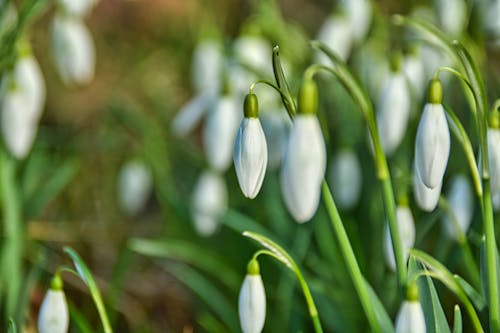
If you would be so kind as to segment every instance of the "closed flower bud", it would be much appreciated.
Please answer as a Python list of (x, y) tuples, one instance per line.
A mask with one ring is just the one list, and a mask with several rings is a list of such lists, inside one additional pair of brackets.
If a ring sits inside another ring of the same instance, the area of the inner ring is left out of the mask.
[(439, 22), (444, 31), (448, 33), (453, 36), (458, 36), (462, 33), (466, 26), (468, 19), (467, 4), (465, 0), (436, 0), (436, 4)]
[(417, 300), (404, 300), (399, 310), (396, 318), (395, 329), (395, 333), (426, 333), (426, 328), (424, 314), (420, 302)]
[[(267, 165), (267, 146), (265, 136), (257, 114), (257, 97), (253, 94), (248, 94), (245, 100), (245, 117), (242, 121), (234, 145), (234, 163), (236, 172), (240, 187), (244, 195), (251, 199), (255, 198), (259, 192), (262, 185)], [(246, 108), (255, 108), (254, 113)], [(256, 100), (251, 103), (250, 100)]]
[(64, 333), (68, 332), (69, 324), (69, 313), (65, 295), (62, 289), (62, 281), (59, 276), (55, 275), (51, 284), (51, 288), (47, 291), (40, 308), (38, 320), (38, 333)]
[[(409, 250), (414, 246), (415, 240), (415, 226), (413, 217), (410, 208), (407, 206), (398, 206), (396, 210), (396, 218), (398, 227), (399, 237), (401, 241), (402, 249), (406, 260), (409, 255)], [(385, 241), (384, 245), (386, 262), (388, 266), (394, 271), (396, 267), (392, 243), (391, 236), (388, 224), (386, 224), (385, 233)]]
[(199, 42), (194, 50), (191, 73), (192, 80), (195, 90), (199, 94), (208, 93), (212, 95), (217, 95), (220, 91), (222, 80), (221, 76), (224, 63), (224, 57), (222, 51), (222, 47), (219, 41), (211, 39), (207, 39)]
[(350, 23), (351, 30), (355, 41), (358, 42), (362, 41), (366, 36), (370, 27), (371, 22), (372, 18), (372, 9), (371, 4), (369, 0), (345, 0), (341, 2), (341, 4), (345, 10)]
[(203, 236), (210, 236), (216, 231), (219, 225), (219, 221), (227, 209), (227, 189), (224, 179), (216, 173), (211, 171), (204, 171), (197, 182), (193, 195), (192, 202), (192, 216), (195, 228), (198, 233)]
[(415, 96), (420, 99), (424, 92), (424, 66), (419, 55), (417, 54), (409, 54), (404, 58), (403, 65), (403, 70), (412, 89)]
[[(449, 237), (459, 240), (457, 228), (458, 228), (460, 233), (466, 234), (473, 216), (473, 199), (471, 186), (466, 177), (462, 175), (457, 175), (451, 181), (451, 186), (449, 191), (447, 194), (447, 199), (451, 210), (445, 216), (443, 221), (444, 223), (445, 230)], [(453, 218), (449, 215), (453, 213)]]
[(491, 185), (492, 193), (500, 192), (500, 129), (494, 128), (488, 128), (487, 133), (487, 141), (490, 175), (490, 181)]
[(118, 198), (121, 209), (129, 216), (133, 216), (139, 213), (144, 207), (151, 193), (152, 187), (152, 181), (150, 171), (141, 161), (131, 161), (123, 165), (118, 176)]
[(95, 56), (95, 49), (92, 37), (88, 29), (80, 18), (66, 15), (57, 14), (54, 18), (52, 28), (53, 52), (57, 70), (63, 82), (68, 86), (88, 84), (94, 78)]
[(361, 168), (358, 157), (356, 156), (355, 152), (349, 149), (344, 149), (332, 157), (332, 161), (331, 170), (329, 176), (330, 183), (335, 201), (338, 206), (343, 209), (351, 209), (357, 204), (361, 191), (362, 179)]
[[(352, 41), (351, 23), (345, 16), (332, 14), (328, 16), (318, 33), (316, 39), (322, 42), (335, 52), (343, 61), (347, 60), (350, 54), (353, 40)], [(330, 59), (322, 53), (318, 52), (316, 55), (316, 62), (326, 65), (331, 65)]]
[(425, 106), (417, 131), (415, 146), (415, 166), (423, 183), (429, 188), (434, 188), (439, 185), (442, 181), (448, 161), (450, 150), (450, 134), (443, 106), (440, 104), (427, 103)]
[(392, 72), (386, 80), (381, 94), (378, 101), (377, 108), (377, 124), (382, 146), (386, 154), (390, 155), (394, 152), (401, 142), (406, 132), (410, 111), (410, 95), (405, 76), (402, 71)]
[(413, 181), (414, 195), (417, 205), (423, 210), (427, 212), (433, 211), (436, 207), (438, 203), (441, 192), (442, 182), (439, 183), (436, 187), (432, 188), (428, 188), (422, 181), (420, 177), (416, 168), (414, 167), (413, 177)]
[(257, 261), (253, 259), (249, 264), (248, 272), (243, 282), (239, 295), (239, 301), (238, 303), (240, 322), (243, 333), (260, 333), (264, 327), (266, 312), (266, 301), (265, 292)]
[(44, 107), (46, 93), (46, 89), (44, 79), (38, 63), (32, 54), (27, 54), (21, 56), (16, 64), (15, 69), (14, 69), (18, 87), (26, 97), (27, 108), (32, 122), (36, 124), (41, 116)]
[(242, 116), (240, 110), (240, 104), (238, 98), (231, 96), (224, 96), (219, 99), (212, 110), (210, 110), (206, 120), (203, 136), (203, 140), (205, 153), (210, 166), (220, 172), (224, 172), (230, 167), (233, 156), (233, 152), (234, 142)]

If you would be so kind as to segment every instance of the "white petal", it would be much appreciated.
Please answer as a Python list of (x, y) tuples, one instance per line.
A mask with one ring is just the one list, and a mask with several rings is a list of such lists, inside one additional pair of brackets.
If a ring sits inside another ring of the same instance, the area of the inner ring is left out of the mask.
[[(352, 37), (350, 21), (346, 17), (339, 15), (330, 15), (323, 24), (317, 35), (316, 39), (324, 43), (338, 55), (342, 60), (346, 60), (350, 54), (352, 46)], [(322, 53), (318, 52), (316, 55), (316, 62), (326, 65), (331, 65), (330, 59)]]
[(195, 224), (195, 228), (200, 235), (205, 236), (210, 236), (215, 232), (219, 225), (219, 220), (225, 212), (227, 208), (227, 190), (224, 179), (216, 173), (209, 171), (204, 171), (197, 182), (193, 195), (192, 202), (192, 217)]
[(419, 56), (413, 55), (409, 55), (405, 57), (403, 64), (403, 70), (407, 78), (411, 85), (416, 97), (419, 98), (423, 95), (425, 89), (424, 72), (424, 67), (422, 62)]
[(278, 109), (277, 111), (267, 112), (262, 112), (262, 125), (268, 147), (268, 167), (271, 169), (275, 169), (279, 167), (284, 156), (287, 143), (289, 119), (284, 110)]
[(149, 170), (141, 161), (131, 161), (123, 165), (118, 176), (118, 197), (120, 206), (123, 211), (130, 216), (136, 215), (138, 213), (143, 209), (151, 193), (152, 187), (152, 178)]
[(26, 95), (27, 109), (27, 114), (29, 114), (32, 122), (37, 123), (43, 110), (46, 92), (45, 84), (41, 70), (35, 58), (31, 55), (21, 57), (17, 63), (14, 70), (17, 83), (17, 87), (22, 93)]
[(234, 150), (234, 160), (235, 168), (240, 187), (244, 195), (251, 199), (255, 198), (259, 192), (262, 185), (267, 165), (267, 146), (266, 141), (262, 127), (258, 118), (244, 118), (241, 124), (235, 141)]
[(55, 290), (49, 289), (43, 300), (40, 310), (38, 320), (38, 329), (39, 333), (64, 333), (68, 332), (69, 324), (69, 312), (65, 296), (62, 290)]
[(488, 128), (487, 135), (487, 143), (489, 156), (490, 180), (491, 184), (492, 192), (496, 192), (500, 191), (500, 129)]
[(329, 174), (329, 178), (331, 187), (336, 204), (342, 209), (349, 209), (354, 207), (357, 203), (361, 192), (362, 176), (359, 160), (354, 151), (348, 149), (344, 149), (332, 157), (331, 170)]
[(271, 46), (267, 40), (263, 38), (255, 36), (241, 36), (236, 39), (233, 46), (235, 59), (240, 63), (251, 68), (251, 69), (271, 74), (272, 72), (272, 50)]
[(302, 223), (311, 219), (315, 213), (317, 209), (321, 195), (321, 185), (324, 175), (326, 167), (326, 150), (324, 141), (318, 119), (313, 115), (300, 115), (299, 113), (296, 117), (290, 134), (285, 157), (280, 177), (282, 194), (286, 205), (291, 214), (297, 222)]
[(385, 82), (383, 90), (377, 105), (377, 123), (383, 149), (387, 155), (391, 155), (400, 144), (406, 132), (410, 111), (410, 96), (408, 86), (405, 77), (403, 73), (392, 73)]
[(449, 156), (450, 148), (450, 134), (444, 110), (442, 104), (431, 104), (429, 103), (425, 105), (418, 127), (415, 144), (415, 166), (423, 183), (430, 188), (435, 188), (442, 181), (446, 168)]
[(422, 308), (420, 302), (416, 301), (404, 301), (398, 313), (396, 318), (395, 329), (395, 333), (425, 333), (426, 331), (425, 320)]
[(467, 178), (462, 175), (456, 175), (451, 181), (451, 185), (447, 197), (451, 212), (454, 214), (455, 222), (449, 215), (449, 213), (446, 214), (443, 220), (446, 233), (452, 238), (456, 240), (458, 239), (456, 228), (460, 229), (461, 233), (466, 234), (473, 216), (473, 199), (471, 186)]
[(243, 333), (260, 333), (264, 327), (266, 312), (266, 302), (264, 286), (260, 275), (246, 275), (241, 288), (239, 296), (239, 302), (238, 302), (240, 322)]
[(372, 9), (371, 4), (369, 0), (345, 0), (341, 2), (349, 19), (350, 27), (353, 34), (354, 40), (358, 42), (364, 39), (370, 27), (372, 16)]
[[(404, 255), (407, 261), (409, 254), (409, 250), (414, 246), (415, 240), (415, 225), (413, 217), (411, 211), (408, 206), (398, 206), (396, 210), (396, 219), (398, 227), (399, 235)], [(385, 239), (384, 246), (386, 262), (391, 269), (394, 270), (396, 269), (396, 265), (394, 256), (391, 236), (388, 223), (387, 222), (385, 230)]]
[(172, 122), (172, 130), (174, 134), (180, 137), (187, 135), (190, 132), (198, 125), (208, 109), (212, 108), (216, 100), (217, 96), (207, 92), (198, 95), (186, 103), (179, 111), (176, 115)]
[(466, 26), (468, 20), (467, 5), (466, 0), (436, 0), (436, 4), (438, 16), (440, 24), (444, 30), (448, 33), (453, 36), (457, 36), (461, 34)]
[(438, 184), (435, 188), (428, 188), (421, 180), (417, 169), (414, 167), (413, 179), (414, 195), (416, 201), (419, 207), (426, 212), (430, 212), (434, 210), (438, 204), (439, 198), (441, 192), (442, 182)]
[(203, 140), (206, 157), (211, 167), (219, 171), (224, 172), (230, 167), (233, 157), (234, 142), (242, 116), (241, 104), (239, 100), (232, 96), (225, 96), (220, 99), (208, 115), (203, 134)]
[(222, 79), (221, 74), (223, 69), (224, 61), (222, 50), (222, 47), (217, 40), (207, 39), (199, 42), (196, 47), (194, 52), (192, 66), (192, 78), (193, 84), (197, 93), (210, 93), (211, 95), (218, 94), (220, 90)]
[(74, 17), (57, 14), (54, 18), (52, 29), (53, 51), (56, 64), (59, 74), (64, 83), (68, 85), (83, 85), (88, 83), (94, 78), (95, 56), (95, 49), (93, 40), (90, 32), (81, 19)]

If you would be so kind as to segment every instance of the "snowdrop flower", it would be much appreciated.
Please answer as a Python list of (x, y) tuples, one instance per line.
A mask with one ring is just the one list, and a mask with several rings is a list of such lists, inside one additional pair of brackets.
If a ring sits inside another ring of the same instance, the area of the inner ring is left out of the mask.
[(209, 91), (207, 91), (196, 96), (189, 101), (181, 108), (173, 119), (171, 127), (174, 134), (179, 137), (185, 136), (195, 128), (200, 122), (207, 110), (213, 108), (218, 99), (218, 96)]
[(265, 135), (268, 146), (268, 167), (271, 169), (275, 169), (279, 167), (284, 156), (287, 143), (288, 130), (290, 121), (284, 110), (278, 109), (274, 111), (262, 112), (261, 118), (263, 130)]
[(444, 109), (441, 103), (442, 99), (442, 87), (438, 78), (431, 81), (429, 101), (425, 106), (418, 126), (415, 144), (415, 166), (422, 182), (429, 188), (434, 188), (441, 183), (445, 172), (449, 156), (450, 148), (450, 135), (445, 113)]
[(498, 128), (489, 127), (487, 131), (487, 141), (490, 175), (490, 181), (491, 185), (492, 193), (500, 192), (500, 129)]
[(247, 274), (243, 282), (239, 295), (238, 305), (240, 322), (243, 333), (260, 333), (264, 327), (266, 312), (266, 300), (264, 287), (260, 273), (260, 269), (257, 260), (253, 259), (249, 262), (247, 269)]
[(433, 211), (436, 207), (438, 203), (441, 192), (442, 182), (440, 182), (437, 186), (433, 188), (429, 188), (424, 184), (420, 178), (418, 171), (414, 165), (413, 179), (413, 183), (414, 195), (417, 205), (423, 210), (427, 212)]
[(417, 298), (417, 300), (404, 300), (398, 312), (396, 319), (395, 328), (395, 333), (426, 333), (426, 328), (424, 314), (420, 303)]
[[(459, 234), (466, 234), (473, 216), (473, 199), (471, 185), (465, 176), (461, 175), (456, 175), (451, 181), (451, 186), (447, 195), (447, 199), (449, 204), (452, 217), (448, 214), (444, 217), (444, 229), (447, 235), (451, 238), (458, 240), (460, 239)], [(458, 227), (460, 231), (456, 231)]]
[(377, 120), (378, 130), (380, 134), (381, 144), (386, 154), (390, 155), (394, 152), (401, 142), (406, 132), (410, 111), (410, 94), (404, 73), (399, 69), (400, 65), (395, 64), (391, 73), (387, 78), (377, 104)]
[(59, 0), (59, 3), (65, 12), (65, 13), (69, 14), (73, 16), (82, 17), (89, 13), (91, 9), (95, 6), (98, 0)]
[(354, 41), (359, 42), (363, 40), (366, 36), (370, 27), (372, 16), (372, 9), (371, 4), (369, 0), (343, 0), (341, 4), (349, 20), (351, 30), (353, 35)]
[(423, 95), (424, 89), (424, 66), (419, 55), (417, 50), (413, 51), (406, 55), (403, 61), (403, 72), (405, 73), (406, 77), (410, 84), (415, 96), (419, 99)]
[(224, 57), (222, 51), (222, 46), (218, 40), (210, 39), (206, 39), (199, 42), (194, 50), (191, 73), (191, 77), (196, 93), (200, 94), (208, 92), (213, 95), (218, 95), (222, 81), (222, 74), (224, 63)]
[(436, 6), (438, 17), (439, 22), (443, 29), (448, 33), (453, 36), (457, 36), (461, 34), (465, 28), (468, 20), (467, 4), (465, 0), (436, 0)]
[[(407, 206), (399, 205), (396, 210), (396, 219), (398, 226), (399, 236), (400, 238), (405, 259), (407, 259), (409, 255), (409, 250), (414, 246), (415, 240), (415, 226), (413, 217), (410, 208)], [(384, 245), (386, 262), (389, 267), (394, 271), (396, 267), (390, 231), (388, 223), (387, 222), (385, 230), (385, 241)]]
[[(351, 22), (344, 16), (336, 14), (330, 14), (327, 18), (320, 29), (316, 37), (316, 39), (322, 42), (335, 52), (343, 61), (347, 60), (350, 54), (352, 46)], [(322, 53), (318, 52), (316, 54), (316, 62), (326, 65), (331, 65), (330, 59)]]
[(244, 103), (244, 117), (239, 128), (234, 147), (234, 163), (237, 176), (240, 187), (245, 197), (252, 199), (256, 197), (259, 192), (262, 185), (267, 165), (267, 146), (264, 133), (258, 117), (258, 103), (257, 96), (251, 93), (246, 96)]
[(486, 16), (485, 23), (486, 29), (493, 39), (496, 39), (496, 43), (498, 44), (500, 37), (500, 0), (494, 0), (489, 2), (489, 5), (486, 11)]
[(358, 157), (356, 156), (355, 152), (350, 149), (344, 149), (332, 157), (332, 163), (329, 178), (336, 204), (343, 209), (351, 209), (357, 204), (361, 191), (362, 179), (361, 168)]
[(65, 295), (62, 289), (63, 285), (62, 281), (58, 274), (52, 280), (50, 289), (47, 292), (41, 305), (38, 320), (38, 333), (64, 333), (68, 332), (69, 324), (69, 313)]
[(196, 231), (203, 236), (210, 236), (216, 231), (219, 225), (219, 220), (225, 212), (227, 208), (227, 189), (223, 178), (218, 174), (212, 171), (204, 171), (201, 175), (197, 183), (193, 194), (192, 203), (192, 216), (195, 226)]
[(151, 193), (152, 187), (152, 178), (149, 169), (141, 162), (136, 160), (127, 162), (120, 170), (118, 177), (118, 200), (121, 208), (128, 216), (133, 216), (140, 212), (144, 207)]
[(203, 133), (203, 140), (205, 153), (208, 161), (211, 167), (221, 172), (225, 172), (230, 167), (233, 157), (233, 145), (238, 129), (238, 127), (242, 117), (239, 111), (240, 107), (239, 99), (235, 96), (227, 95), (219, 99), (213, 109), (209, 111), (206, 121)]
[(321, 194), (321, 186), (326, 167), (326, 149), (319, 122), (316, 115), (317, 109), (317, 87), (313, 80), (305, 80), (300, 88), (298, 102), (298, 112), (295, 118), (290, 134), (280, 177), (281, 189), (285, 204), (291, 214), (297, 222), (303, 223), (311, 219), (317, 210)]
[(53, 53), (57, 69), (61, 78), (66, 85), (82, 85), (87, 84), (94, 78), (95, 56), (95, 49), (92, 37), (88, 29), (80, 18), (67, 15), (56, 14), (52, 26)]

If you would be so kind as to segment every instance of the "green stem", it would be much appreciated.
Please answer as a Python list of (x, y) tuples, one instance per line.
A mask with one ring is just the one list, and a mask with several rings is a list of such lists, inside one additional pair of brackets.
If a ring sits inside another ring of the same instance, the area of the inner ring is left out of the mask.
[(359, 296), (361, 304), (365, 312), (373, 332), (381, 332), (381, 329), (377, 320), (374, 309), (370, 300), (369, 293), (348, 237), (335, 204), (331, 193), (325, 180), (323, 182), (322, 189), (324, 202), (340, 246), (347, 267), (355, 288)]

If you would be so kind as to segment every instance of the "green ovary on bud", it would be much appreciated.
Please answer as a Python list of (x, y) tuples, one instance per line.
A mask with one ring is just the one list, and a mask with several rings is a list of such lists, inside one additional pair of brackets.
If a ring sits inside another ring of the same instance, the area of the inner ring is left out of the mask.
[(298, 96), (298, 114), (316, 114), (318, 106), (318, 91), (316, 83), (311, 79), (307, 79), (303, 81), (303, 82), (300, 88)]
[(256, 95), (252, 93), (250, 93), (246, 95), (244, 102), (244, 117), (247, 118), (258, 118), (258, 100)]
[(247, 266), (247, 274), (250, 275), (260, 275), (260, 267), (258, 261), (254, 258), (252, 258), (249, 262)]
[(443, 90), (441, 82), (439, 79), (435, 78), (436, 79), (432, 79), (429, 85), (429, 103), (436, 104), (441, 104), (442, 102)]
[(38, 323), (38, 331), (41, 333), (64, 333), (68, 332), (69, 324), (69, 312), (67, 303), (64, 292), (62, 289), (63, 283), (58, 273), (56, 273), (51, 281), (51, 285), (44, 298), (39, 312)]
[(261, 276), (259, 273), (259, 266), (257, 261), (254, 257), (249, 263), (247, 267), (247, 272), (240, 291), (238, 304), (240, 323), (243, 333), (260, 333), (264, 327), (266, 312), (266, 301), (265, 292)]

